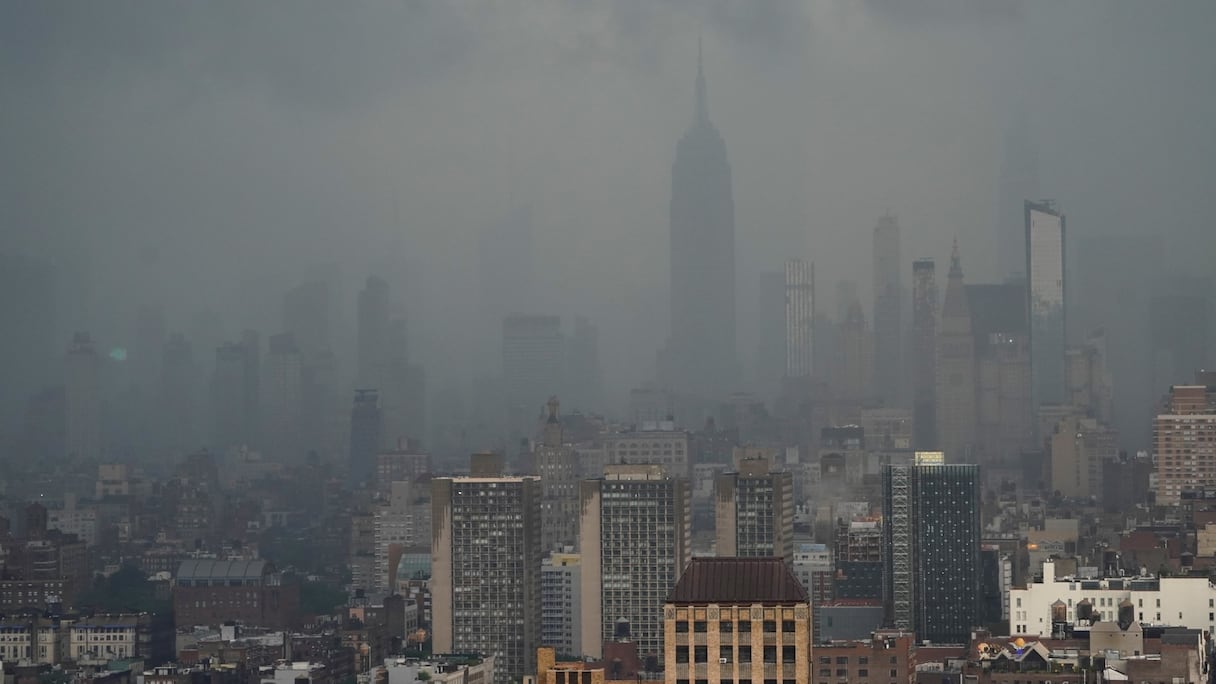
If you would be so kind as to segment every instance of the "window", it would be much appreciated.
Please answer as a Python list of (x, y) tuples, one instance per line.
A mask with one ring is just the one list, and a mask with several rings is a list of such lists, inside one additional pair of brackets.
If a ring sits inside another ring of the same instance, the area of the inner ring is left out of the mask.
[(676, 633), (688, 633), (689, 629), (689, 625), (688, 621), (676, 621)]
[(782, 663), (796, 663), (796, 648), (793, 646), (782, 646)]
[(707, 646), (694, 646), (694, 663), (707, 663), (708, 661)]
[(707, 623), (704, 621), (695, 621), (693, 628), (695, 633), (705, 633), (707, 630)]
[(861, 665), (867, 665), (869, 660), (867, 656), (860, 656), (858, 659), (858, 664)]
[(676, 663), (689, 663), (689, 646), (676, 646)]
[(740, 646), (738, 650), (738, 661), (741, 663), (751, 663), (752, 659), (751, 646)]
[(839, 667), (836, 671), (836, 676), (839, 677), (847, 677), (848, 675), (848, 670), (846, 669), (839, 669)]
[(720, 646), (720, 654), (719, 656), (720, 662), (728, 663), (732, 662), (733, 658), (733, 650), (731, 646)]
[(727, 634), (733, 632), (733, 626), (734, 626), (732, 621), (721, 621), (719, 627), (720, 633)]
[(767, 620), (763, 622), (763, 633), (776, 633), (776, 622)]
[(819, 668), (819, 675), (822, 677), (830, 677), (832, 672), (831, 668)]
[(835, 658), (836, 665), (847, 665), (849, 661), (848, 657), (844, 656), (839, 656)]
[(738, 624), (739, 630), (737, 630), (741, 633), (750, 633), (752, 624), (750, 620), (740, 620)]
[(1019, 597), (1016, 600), (1016, 607), (1022, 607), (1022, 599), (1023, 598)]
[(818, 662), (823, 665), (831, 665), (831, 658), (827, 656), (822, 656), (818, 658)]
[(792, 633), (796, 630), (794, 621), (790, 620), (783, 620), (781, 627), (782, 632), (788, 633)]
[(777, 646), (763, 646), (763, 659), (764, 663), (775, 664), (777, 661)]
[(858, 670), (858, 676), (861, 677), (868, 677), (868, 669), (863, 668)]
[(890, 678), (894, 678), (898, 676), (897, 671), (896, 669), (891, 669), (890, 672)]

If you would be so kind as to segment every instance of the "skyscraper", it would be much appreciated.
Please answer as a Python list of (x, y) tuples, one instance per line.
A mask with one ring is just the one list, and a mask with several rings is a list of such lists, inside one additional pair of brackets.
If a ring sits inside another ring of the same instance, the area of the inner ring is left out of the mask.
[(350, 421), (349, 464), (349, 477), (352, 484), (369, 483), (376, 479), (379, 452), (382, 441), (382, 415), (377, 391), (373, 389), (357, 389), (355, 394)]
[(558, 413), (559, 403), (553, 396), (547, 404), (548, 416), (542, 431), (542, 438), (534, 453), (536, 471), (540, 478), (542, 495), (542, 547), (546, 553), (576, 544), (578, 531), (578, 467), (577, 454), (572, 446), (564, 443), (563, 431)]
[(873, 233), (874, 304), (875, 368), (874, 378), (876, 394), (889, 405), (899, 401), (902, 381), (902, 302), (900, 242), (899, 226), (895, 217), (888, 214), (879, 219)]
[(736, 472), (721, 473), (714, 478), (715, 506), (716, 554), (720, 556), (759, 557), (780, 557), (787, 562), (793, 561), (793, 478), (789, 472), (771, 472), (769, 459), (756, 458), (741, 461)]
[(195, 429), (196, 423), (195, 408), (196, 372), (191, 345), (181, 333), (175, 333), (164, 344), (159, 397), (159, 407), (161, 419), (161, 445), (180, 451), (197, 448)]
[(639, 655), (662, 657), (664, 643), (662, 610), (665, 599), (691, 558), (691, 518), (689, 489), (685, 479), (668, 477), (659, 465), (630, 465), (607, 465), (603, 479), (585, 480), (580, 485), (580, 544), (582, 571), (582, 621), (581, 642), (586, 655), (601, 657), (603, 642), (614, 638), (618, 620), (628, 621), (630, 639), (637, 643)]
[(941, 448), (949, 459), (957, 462), (967, 460), (975, 440), (976, 413), (975, 372), (975, 353), (969, 305), (964, 285), (957, 240), (954, 245), (937, 343), (936, 382), (936, 399), (937, 437)]
[(679, 141), (673, 166), (670, 223), (671, 330), (668, 345), (662, 357), (662, 381), (677, 392), (711, 398), (722, 397), (737, 388), (735, 234), (731, 173), (723, 139), (709, 119), (704, 73), (699, 54), (696, 87), (696, 108), (693, 124)]
[(939, 303), (934, 261), (930, 259), (918, 259), (913, 264), (913, 338), (912, 342), (913, 384), (913, 399), (914, 447), (918, 450), (934, 450), (938, 448), (936, 409), (936, 363)]
[(884, 601), (892, 627), (916, 632), (918, 638), (941, 643), (966, 643), (978, 621), (980, 574), (980, 490), (979, 467), (974, 465), (912, 465), (885, 465), (883, 473), (884, 543), (887, 552), (884, 575)]
[(1025, 205), (1027, 294), (1030, 338), (1030, 347), (1035, 405), (1058, 404), (1064, 400), (1064, 360), (1066, 337), (1065, 220), (1050, 202), (1038, 203), (1027, 201)]
[(813, 334), (812, 323), (815, 310), (814, 299), (814, 266), (799, 259), (789, 259), (785, 265), (785, 359), (785, 378), (807, 378), (813, 373)]
[(507, 684), (535, 671), (535, 654), (541, 631), (541, 571), (543, 556), (540, 543), (540, 483), (536, 477), (509, 477), (480, 474), (469, 477), (432, 479), (432, 552), (433, 650), (438, 653), (472, 653), (496, 656), (495, 683)]
[(1025, 304), (1024, 284), (1017, 282), (1005, 284), (964, 285), (973, 335), (975, 395), (975, 447), (972, 462), (984, 464), (1012, 463), (1020, 458), (1021, 454), (1036, 447), (1036, 424), (1031, 395), (1031, 368)]
[(65, 427), (67, 456), (72, 459), (95, 460), (101, 455), (100, 382), (100, 361), (91, 338), (87, 332), (76, 332), (65, 357)]

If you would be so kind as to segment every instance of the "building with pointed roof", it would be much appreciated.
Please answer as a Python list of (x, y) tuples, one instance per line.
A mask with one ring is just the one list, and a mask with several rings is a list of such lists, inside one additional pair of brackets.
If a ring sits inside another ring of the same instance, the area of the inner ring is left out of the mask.
[(937, 435), (941, 449), (949, 462), (967, 462), (975, 441), (976, 411), (975, 372), (975, 353), (971, 313), (965, 289), (957, 239), (954, 244), (937, 341), (936, 416), (938, 422)]

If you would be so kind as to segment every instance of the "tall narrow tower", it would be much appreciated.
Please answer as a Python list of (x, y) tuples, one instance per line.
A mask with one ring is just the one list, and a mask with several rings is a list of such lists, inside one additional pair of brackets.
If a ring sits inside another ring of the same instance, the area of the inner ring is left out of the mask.
[(937, 344), (937, 363), (936, 374), (938, 440), (948, 459), (954, 462), (963, 462), (968, 459), (971, 448), (975, 441), (976, 411), (975, 370), (975, 354), (970, 311), (964, 284), (958, 247), (956, 240), (953, 250)]
[(812, 323), (814, 312), (814, 266), (799, 259), (789, 259), (785, 265), (785, 290), (786, 378), (807, 378), (813, 373), (813, 346)]
[(707, 105), (706, 83), (699, 55), (696, 85), (696, 106), (693, 124), (678, 143), (672, 174), (670, 225), (671, 330), (668, 344), (660, 364), (663, 383), (678, 392), (703, 397), (724, 396), (735, 389), (738, 378), (736, 339), (735, 234), (731, 173), (723, 139), (710, 120)]

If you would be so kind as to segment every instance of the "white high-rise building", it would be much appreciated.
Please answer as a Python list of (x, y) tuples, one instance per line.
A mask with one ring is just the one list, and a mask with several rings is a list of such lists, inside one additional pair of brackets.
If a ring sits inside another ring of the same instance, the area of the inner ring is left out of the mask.
[(541, 644), (555, 648), (559, 655), (577, 658), (582, 655), (581, 629), (581, 579), (580, 554), (569, 552), (553, 552), (544, 559), (541, 571), (542, 579), (542, 613)]

